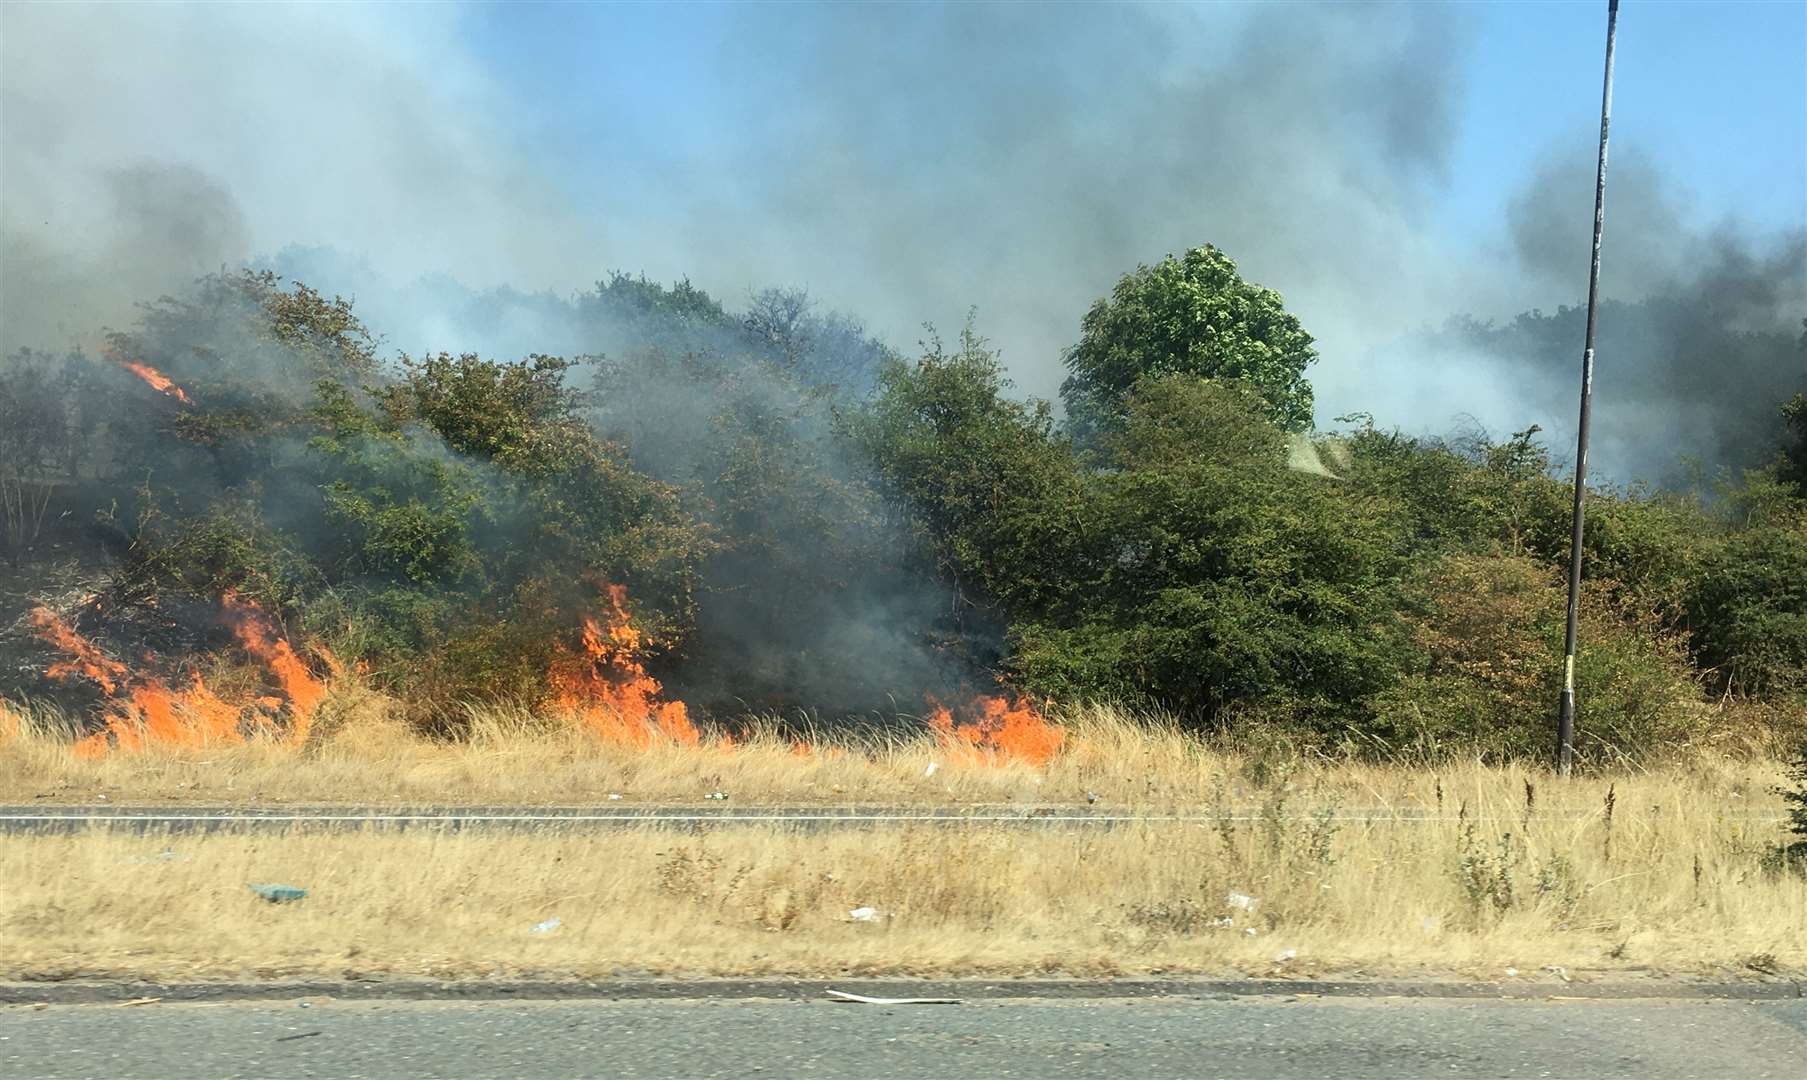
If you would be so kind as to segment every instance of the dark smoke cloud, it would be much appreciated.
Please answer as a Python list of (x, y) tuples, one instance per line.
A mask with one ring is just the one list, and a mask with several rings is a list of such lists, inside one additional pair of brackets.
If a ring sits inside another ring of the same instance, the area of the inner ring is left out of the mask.
[[(1807, 386), (1807, 352), (1803, 352), (1802, 320), (1807, 318), (1807, 228), (1756, 233), (1730, 219), (1707, 224), (1648, 157), (1635, 152), (1616, 156), (1609, 175), (1598, 342), (1591, 472), (1611, 480), (1683, 484), (1694, 474), (1755, 467), (1774, 457), (1781, 432), (1780, 403)], [(1511, 424), (1542, 424), (1561, 460), (1572, 460), (1583, 322), (1592, 202), (1577, 195), (1592, 190), (1594, 166), (1578, 154), (1546, 158), (1511, 202), (1508, 236), (1526, 278), (1525, 295), (1555, 296), (1566, 308), (1529, 314), (1497, 326), (1452, 328), (1421, 345), (1424, 353), (1464, 358), (1506, 392), (1502, 403), (1517, 413)]]

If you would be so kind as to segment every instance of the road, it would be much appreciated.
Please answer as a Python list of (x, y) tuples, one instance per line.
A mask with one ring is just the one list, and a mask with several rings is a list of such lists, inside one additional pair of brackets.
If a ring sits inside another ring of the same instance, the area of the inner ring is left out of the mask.
[(839, 1077), (884, 1080), (996, 1077), (1120, 1080), (1128, 1078), (1504, 1078), (1799, 1078), (1807, 1058), (1807, 1002), (1596, 1001), (1552, 1002), (1326, 999), (987, 1001), (956, 1005), (893, 1006), (745, 1000), (438, 1003), (309, 1002), (189, 1005), (8, 1007), (0, 1010), (0, 1076), (137, 1078), (321, 1076), (370, 1078), (607, 1076), (635, 1080), (655, 1078)]
[[(751, 806), (451, 807), (299, 806), (277, 807), (164, 807), (40, 804), (0, 806), (0, 833), (68, 834), (98, 828), (157, 833), (280, 832), (295, 830), (475, 830), (588, 831), (626, 828), (679, 830), (756, 825), (804, 831), (918, 824), (959, 827), (974, 825), (1031, 828), (1113, 828), (1145, 824), (1262, 820), (1256, 807), (1174, 813), (1117, 810), (1087, 806)], [(1334, 816), (1337, 821), (1383, 825), (1414, 825), (1456, 818), (1412, 808), (1354, 807), (1340, 809)], [(1782, 815), (1727, 815), (1754, 825), (1777, 824), (1787, 819)], [(1487, 821), (1471, 814), (1466, 820)]]

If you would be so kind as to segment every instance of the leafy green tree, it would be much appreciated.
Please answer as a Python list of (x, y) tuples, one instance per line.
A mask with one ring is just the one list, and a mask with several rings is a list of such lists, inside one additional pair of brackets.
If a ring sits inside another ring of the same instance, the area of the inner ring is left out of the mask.
[(1108, 296), (1097, 301), (1083, 319), (1081, 340), (1065, 354), (1070, 374), (1060, 389), (1073, 424), (1082, 433), (1110, 429), (1120, 420), (1128, 391), (1144, 376), (1184, 374), (1245, 383), (1258, 393), (1268, 419), (1286, 431), (1306, 431), (1312, 426), (1313, 396), (1304, 370), (1317, 359), (1312, 337), (1286, 309), (1277, 291), (1243, 281), (1229, 256), (1210, 245), (1140, 268), (1122, 278)]
[(1051, 609), (1073, 602), (1087, 575), (1072, 566), (1082, 560), (1090, 533), (1084, 474), (1070, 445), (1057, 435), (1047, 402), (1019, 402), (1006, 396), (1009, 385), (995, 354), (968, 324), (952, 349), (935, 336), (925, 344), (925, 354), (915, 363), (894, 362), (883, 368), (874, 400), (851, 420), (849, 430), (875, 463), (881, 488), (893, 505), (905, 511), (905, 521), (938, 574), (953, 586), (963, 606)]

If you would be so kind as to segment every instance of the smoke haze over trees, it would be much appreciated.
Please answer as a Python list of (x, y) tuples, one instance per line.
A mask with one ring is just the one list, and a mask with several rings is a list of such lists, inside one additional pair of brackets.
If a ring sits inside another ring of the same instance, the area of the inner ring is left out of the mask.
[[(179, 661), (216, 643), (192, 615), (225, 589), (246, 595), (358, 662), (438, 724), (470, 696), (545, 697), (548, 671), (615, 585), (665, 687), (708, 714), (902, 712), (1000, 680), (1023, 694), (1152, 702), (1199, 724), (1273, 723), (1315, 739), (1523, 753), (1551, 685), (1584, 279), (1592, 136), (1513, 148), (1492, 228), (1453, 236), (1444, 217), (1473, 142), (1461, 119), (1477, 32), (1457, 8), (892, 7), (698, 24), (692, 65), (731, 95), (670, 105), (696, 122), (666, 134), (632, 62), (571, 132), (528, 106), (555, 100), (553, 57), (500, 69), (472, 52), (468, 12), (12, 7), (5, 9), (0, 222), (0, 480), (9, 573), (0, 626), (50, 595), (103, 597), (84, 630)], [(1586, 660), (1619, 751), (1697, 729), (1710, 691), (1798, 702), (1807, 662), (1801, 409), (1807, 374), (1807, 198), (1753, 219), (1699, 203), (1634, 141), (1610, 177), (1593, 471), (1662, 490), (1601, 491), (1591, 532)], [(55, 56), (94, 55), (93, 80), (75, 86)]]
[[(606, 346), (569, 311), (573, 297), (614, 268), (695, 283), (734, 307), (770, 282), (804, 285), (825, 311), (857, 312), (870, 334), (907, 349), (924, 320), (951, 327), (975, 303), (1021, 391), (1052, 398), (1076, 318), (1125, 269), (1206, 239), (1233, 253), (1247, 276), (1279, 290), (1319, 341), (1314, 383), (1321, 420), (1359, 409), (1420, 434), (1447, 431), (1470, 416), (1497, 434), (1534, 422), (1565, 442), (1577, 349), (1485, 339), (1456, 342), (1417, 332), (1461, 316), (1507, 326), (1522, 312), (1579, 304), (1584, 290), (1592, 141), (1584, 122), (1509, 147), (1493, 231), (1453, 238), (1443, 209), (1475, 149), (1463, 104), (1499, 73), (1474, 67), (1486, 44), (1465, 12), (1426, 5), (1274, 9), (895, 7), (776, 20), (747, 11), (711, 23), (695, 12), (668, 29), (693, 44), (678, 75), (732, 89), (733, 106), (685, 96), (664, 125), (645, 100), (645, 62), (630, 53), (636, 26), (599, 12), (583, 17), (623, 82), (586, 97), (559, 83), (557, 51), (500, 75), (468, 46), (487, 13), (149, 8), (10, 5), (5, 16), (4, 347), (60, 348), (97, 326), (129, 324), (135, 302), (246, 261), (355, 299), (391, 349), (570, 354)], [(1799, 254), (1807, 210), (1794, 172), (1775, 173), (1770, 186), (1798, 195), (1757, 221), (1692, 196), (1663, 165), (1683, 147), (1650, 143), (1648, 105), (1666, 60), (1639, 37), (1666, 12), (1625, 21), (1620, 118), (1606, 244), (1606, 296), (1629, 305), (1668, 298), (1734, 332), (1788, 330), (1807, 296)], [(1733, 377), (1711, 380), (1704, 402), (1678, 370), (1710, 365), (1685, 349), (1654, 353), (1642, 345), (1658, 329), (1601, 352), (1599, 475), (1623, 481), (1672, 475), (1678, 450), (1716, 466), (1762, 439), (1770, 404)], [(1523, 73), (1572, 88), (1577, 122), (1597, 100), (1597, 71), (1529, 67)], [(544, 102), (590, 99), (587, 134), (548, 131)], [(76, 86), (49, 57), (92, 55), (92, 77)], [(1736, 81), (1712, 82), (1728, 110), (1742, 107)], [(1727, 287), (1768, 295), (1725, 310)], [(1677, 415), (1698, 402), (1711, 421)]]

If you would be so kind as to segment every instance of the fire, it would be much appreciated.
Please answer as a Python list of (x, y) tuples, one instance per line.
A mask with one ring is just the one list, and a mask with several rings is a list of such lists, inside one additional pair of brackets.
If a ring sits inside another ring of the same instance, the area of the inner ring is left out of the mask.
[[(268, 668), (287, 697), (292, 717), (287, 740), (295, 746), (305, 742), (314, 712), (327, 693), (327, 684), (316, 677), (296, 654), (287, 639), (279, 635), (268, 616), (253, 601), (241, 600), (229, 591), (221, 598), (224, 614), (244, 650)], [(320, 649), (329, 668), (336, 672), (342, 670), (336, 658)], [(260, 701), (268, 708), (269, 698)]]
[[(103, 729), (75, 744), (78, 756), (103, 756), (111, 747), (134, 752), (154, 743), (195, 746), (245, 742), (241, 724), (250, 712), (277, 713), (285, 700), (265, 695), (245, 704), (226, 701), (209, 688), (198, 672), (189, 674), (190, 686), (179, 689), (152, 675), (132, 672), (45, 607), (37, 607), (30, 616), (41, 637), (64, 653), (47, 671), (54, 678), (83, 677), (95, 683), (108, 696)], [(223, 601), (224, 612), (246, 652), (265, 664), (284, 693), (292, 716), (285, 741), (296, 746), (305, 740), (313, 712), (325, 695), (327, 685), (313, 676), (260, 608), (227, 594)]]
[(1029, 703), (999, 695), (977, 697), (968, 710), (974, 718), (958, 723), (949, 709), (931, 698), (930, 726), (949, 747), (989, 760), (1015, 760), (1034, 765), (1046, 764), (1060, 749), (1065, 737), (1064, 729), (1048, 721)]
[(47, 671), (50, 676), (58, 679), (79, 676), (95, 681), (108, 696), (116, 695), (119, 683), (128, 675), (124, 665), (104, 655), (99, 649), (76, 632), (47, 608), (39, 606), (30, 613), (30, 620), (44, 639), (54, 645), (64, 654), (64, 658), (53, 663)]
[(553, 702), (610, 742), (644, 749), (660, 738), (685, 746), (699, 746), (701, 737), (682, 702), (661, 700), (663, 686), (646, 672), (640, 658), (646, 643), (641, 632), (631, 624), (626, 608), (626, 588), (611, 584), (607, 589), (610, 608), (605, 625), (593, 617), (585, 617), (581, 641), (582, 654), (570, 654), (557, 660), (549, 673)]
[(191, 400), (183, 390), (168, 377), (156, 369), (140, 362), (123, 359), (119, 361), (125, 369), (135, 374), (156, 390), (172, 397), (185, 404), (192, 404)]

